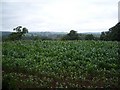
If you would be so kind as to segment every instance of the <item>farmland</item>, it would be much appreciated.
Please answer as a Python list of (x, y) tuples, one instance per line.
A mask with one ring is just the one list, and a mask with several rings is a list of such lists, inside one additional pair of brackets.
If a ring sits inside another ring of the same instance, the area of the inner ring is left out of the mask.
[[(43, 87), (54, 88), (61, 88), (74, 87), (79, 88), (83, 87), (88, 88), (92, 88), (113, 87), (119, 87), (119, 71), (120, 73), (119, 60), (119, 43), (115, 41), (114, 42), (110, 41), (78, 41), (50, 41), (45, 40), (47, 41), (35, 40), (37, 41), (28, 40), (30, 41), (24, 40), (20, 41), (13, 41), (3, 42), (2, 45), (2, 63), (3, 77), (3, 81), (4, 85), (8, 86), (8, 85), (16, 87), (23, 88), (39, 88)], [(10, 82), (9, 85), (6, 81)]]

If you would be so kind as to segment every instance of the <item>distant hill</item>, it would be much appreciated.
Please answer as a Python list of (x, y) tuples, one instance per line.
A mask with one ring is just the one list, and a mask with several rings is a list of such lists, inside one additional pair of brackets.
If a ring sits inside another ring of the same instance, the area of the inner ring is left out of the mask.
[[(36, 37), (36, 36), (40, 38), (44, 38), (55, 39), (59, 39), (65, 35), (69, 33), (65, 32), (29, 32), (25, 35), (29, 38)], [(90, 34), (94, 35), (96, 37), (100, 37), (101, 32), (87, 32), (83, 33), (78, 33), (82, 39), (83, 38), (85, 37), (85, 35)], [(8, 36), (9, 35), (13, 32), (5, 31), (0, 31), (1, 34), (2, 32), (2, 38), (7, 38)], [(82, 36), (81, 37), (81, 35), (82, 35)]]
[(5, 38), (9, 37), (7, 36), (9, 35), (13, 32), (5, 31), (0, 31), (0, 37)]
[(29, 32), (28, 34), (38, 35), (45, 36), (53, 35), (58, 34), (56, 35), (63, 34), (68, 34), (65, 32)]
[(46, 31), (44, 32), (28, 32), (31, 33), (35, 33), (33, 34), (40, 33), (44, 33), (55, 34), (66, 34), (68, 32), (52, 32)]
[(2, 36), (7, 36), (11, 34), (13, 32), (5, 31), (0, 31), (1, 34), (2, 32)]
[[(60, 38), (68, 33), (64, 32), (29, 32), (25, 35), (28, 37), (32, 37), (30, 36), (35, 37), (33, 36), (41, 37), (44, 38), (42, 37), (47, 38), (56, 39)], [(13, 32), (5, 31), (0, 31), (1, 34), (2, 32), (2, 38), (5, 38), (9, 36), (7, 35), (9, 35)]]
[[(64, 35), (68, 33), (66, 32), (30, 32), (27, 34), (36, 35), (46, 36), (53, 35), (62, 35), (63, 34)], [(78, 33), (81, 34), (89, 34), (98, 35), (98, 36), (102, 33), (100, 32), (87, 32), (83, 33)], [(12, 33), (13, 32), (5, 31), (0, 31), (1, 34), (2, 32), (2, 36), (6, 36)]]
[[(27, 34), (35, 35), (39, 35), (46, 36), (58, 34), (58, 35), (61, 34), (68, 34), (65, 32), (30, 32)], [(2, 32), (2, 36), (7, 36), (11, 34), (13, 32), (5, 31), (0, 31), (1, 34)]]
[(102, 32), (83, 32), (85, 33), (78, 33), (81, 34), (87, 35), (85, 34), (91, 34), (96, 37), (100, 37), (101, 33)]
[(45, 37), (53, 39), (59, 38), (67, 34), (66, 32), (30, 32), (27, 34), (34, 36)]

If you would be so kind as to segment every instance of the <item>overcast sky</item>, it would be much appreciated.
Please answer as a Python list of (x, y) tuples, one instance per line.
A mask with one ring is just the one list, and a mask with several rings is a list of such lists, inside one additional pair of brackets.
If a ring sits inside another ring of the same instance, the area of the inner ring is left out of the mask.
[(118, 1), (120, 0), (2, 0), (1, 5), (2, 3), (2, 30), (7, 31), (13, 31), (13, 28), (18, 26), (20, 25), (24, 27), (28, 28), (29, 31), (47, 31), (64, 32), (68, 32), (71, 30), (75, 30), (79, 32), (97, 32), (106, 31), (111, 27), (115, 25), (118, 21)]

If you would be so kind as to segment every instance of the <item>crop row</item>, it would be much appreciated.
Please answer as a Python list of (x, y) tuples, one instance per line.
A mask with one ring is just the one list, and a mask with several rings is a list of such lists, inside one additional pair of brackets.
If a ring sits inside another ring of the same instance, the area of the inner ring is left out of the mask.
[[(40, 84), (41, 82), (39, 81), (33, 83), (35, 84), (39, 83), (41, 86), (40, 87), (51, 87), (53, 81), (58, 84), (53, 87), (71, 87), (69, 86), (76, 87), (84, 87), (82, 86), (91, 87), (98, 87), (96, 86), (103, 87), (118, 87), (119, 79), (119, 68), (120, 70), (119, 63), (119, 47), (118, 42), (92, 41), (15, 41), (11, 42), (3, 42), (3, 46), (2, 53), (3, 51), (2, 60), (3, 68), (4, 72), (17, 73), (21, 73), (25, 75), (27, 74), (29, 75), (33, 75), (33, 79), (35, 79), (34, 76), (37, 76), (37, 78), (40, 78), (39, 75), (45, 76), (48, 80), (42, 83), (50, 83), (46, 85), (46, 84)], [(13, 75), (17, 77), (17, 74)], [(8, 75), (10, 74), (6, 74), (4, 75)], [(25, 83), (24, 79), (23, 82)], [(29, 77), (28, 80), (30, 79)], [(27, 84), (22, 84), (25, 85)]]

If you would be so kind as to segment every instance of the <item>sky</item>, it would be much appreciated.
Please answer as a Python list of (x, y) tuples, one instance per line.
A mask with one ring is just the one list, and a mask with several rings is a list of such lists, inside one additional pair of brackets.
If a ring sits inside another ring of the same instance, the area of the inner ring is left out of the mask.
[(0, 9), (0, 13), (2, 16), (2, 21), (1, 25), (2, 27), (1, 31), (13, 31), (13, 27), (14, 28), (18, 26), (22, 26), (25, 27), (30, 31), (44, 32), (44, 31), (63, 32), (69, 32), (70, 30), (74, 30), (80, 33), (81, 32), (98, 32), (107, 31), (113, 26), (118, 23), (118, 4), (119, 0), (2, 0), (0, 3), (2, 7), (2, 12)]

